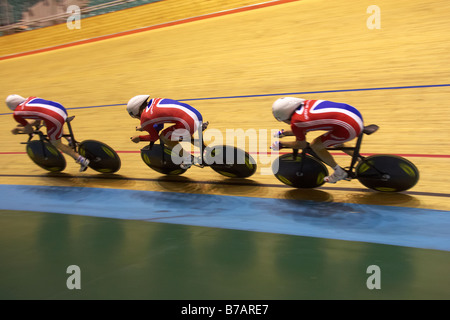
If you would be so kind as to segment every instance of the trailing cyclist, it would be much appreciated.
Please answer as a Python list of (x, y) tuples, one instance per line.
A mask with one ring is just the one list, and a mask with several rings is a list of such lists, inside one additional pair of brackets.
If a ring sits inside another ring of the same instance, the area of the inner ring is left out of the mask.
[[(69, 146), (62, 143), (61, 138), (63, 134), (63, 127), (67, 117), (67, 111), (60, 103), (35, 97), (25, 98), (13, 93), (6, 98), (6, 103), (9, 109), (13, 111), (13, 117), (19, 123), (11, 132), (14, 134), (24, 133), (29, 134), (33, 133), (33, 126), (39, 126), (42, 120), (47, 129), (47, 134), (50, 141), (56, 148), (72, 157), (80, 166), (80, 173), (86, 170), (89, 164), (89, 160), (80, 155)], [(27, 119), (35, 120), (32, 122), (28, 122)]]

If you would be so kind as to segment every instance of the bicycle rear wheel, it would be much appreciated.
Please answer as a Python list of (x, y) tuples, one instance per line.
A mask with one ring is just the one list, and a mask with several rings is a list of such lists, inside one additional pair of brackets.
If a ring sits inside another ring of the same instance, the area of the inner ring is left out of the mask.
[(172, 152), (169, 148), (164, 148), (164, 152), (160, 144), (156, 144), (151, 147), (147, 146), (141, 149), (141, 157), (145, 164), (154, 170), (160, 173), (168, 175), (180, 175), (187, 171), (187, 169), (182, 169), (179, 164), (173, 163), (172, 158)]
[(273, 173), (278, 180), (287, 185), (297, 188), (315, 188), (324, 184), (323, 178), (328, 175), (328, 170), (324, 164), (320, 161), (311, 156), (307, 155), (306, 156), (298, 155), (294, 158), (293, 152), (289, 154), (284, 154), (274, 161), (272, 168)]
[(213, 170), (222, 175), (232, 178), (246, 178), (251, 176), (256, 172), (257, 166), (256, 162), (252, 156), (243, 150), (233, 146), (219, 145), (218, 146), (208, 147), (205, 149), (204, 160)]
[(85, 157), (90, 160), (89, 167), (96, 171), (103, 173), (112, 173), (116, 172), (120, 169), (121, 165), (121, 161), (119, 157), (115, 151), (109, 146), (101, 142), (94, 140), (85, 140), (80, 143), (78, 149), (79, 154)]
[(374, 155), (366, 158), (357, 165), (356, 170), (357, 179), (366, 187), (377, 191), (386, 192), (398, 192), (407, 190), (413, 187), (419, 180), (419, 172), (417, 168), (413, 163), (406, 159), (395, 155)]
[(66, 161), (64, 157), (58, 149), (50, 143), (46, 141), (36, 140), (27, 143), (26, 150), (28, 155), (35, 164), (48, 171), (53, 172), (58, 172), (63, 171), (66, 167)]

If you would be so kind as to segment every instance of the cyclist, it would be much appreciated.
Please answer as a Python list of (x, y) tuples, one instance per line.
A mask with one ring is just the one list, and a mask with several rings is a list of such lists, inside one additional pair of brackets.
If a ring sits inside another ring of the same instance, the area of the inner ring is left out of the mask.
[[(139, 131), (147, 131), (149, 135), (137, 135), (130, 138), (135, 143), (142, 141), (148, 141), (155, 142), (160, 139), (168, 148), (173, 149), (182, 141), (189, 141), (193, 143), (192, 137), (196, 131), (202, 131), (202, 127), (203, 118), (199, 111), (187, 104), (175, 100), (163, 98), (152, 98), (148, 95), (137, 95), (130, 99), (127, 104), (127, 111), (132, 118), (140, 119), (140, 125), (135, 129)], [(192, 164), (192, 155), (188, 152), (184, 152), (182, 148), (182, 161), (180, 165), (181, 169), (188, 169)], [(159, 132), (163, 127), (166, 122), (174, 124)]]
[(348, 178), (347, 172), (338, 165), (333, 157), (326, 148), (332, 146), (344, 146), (346, 142), (350, 141), (359, 136), (362, 132), (364, 127), (361, 114), (355, 107), (345, 104), (322, 100), (308, 100), (292, 97), (283, 97), (275, 101), (272, 106), (272, 111), (274, 116), (278, 121), (282, 121), (291, 126), (291, 130), (281, 130), (275, 136), (279, 138), (287, 136), (295, 136), (296, 140), (282, 143), (278, 140), (272, 144), (271, 149), (276, 151), (282, 148), (304, 149), (307, 146), (306, 137), (307, 132), (311, 131), (324, 130), (327, 132), (314, 139), (310, 146), (317, 155), (328, 165), (335, 170), (331, 175), (324, 177), (324, 181), (330, 183), (335, 183), (340, 180)]
[[(13, 112), (13, 117), (19, 124), (11, 131), (13, 134), (24, 133), (29, 134), (33, 132), (33, 126), (39, 126), (43, 120), (43, 122), (47, 129), (47, 135), (49, 140), (56, 148), (72, 157), (80, 166), (80, 173), (86, 170), (89, 164), (89, 160), (75, 152), (71, 147), (62, 143), (61, 138), (63, 134), (63, 127), (67, 117), (67, 111), (62, 105), (56, 102), (35, 97), (25, 98), (13, 93), (6, 98), (6, 104)], [(29, 122), (25, 119), (32, 119), (32, 122)]]

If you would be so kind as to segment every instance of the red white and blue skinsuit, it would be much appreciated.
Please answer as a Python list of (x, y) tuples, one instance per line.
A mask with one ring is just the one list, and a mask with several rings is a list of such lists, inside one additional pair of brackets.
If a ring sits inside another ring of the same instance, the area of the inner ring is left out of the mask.
[(298, 141), (304, 141), (306, 133), (310, 131), (324, 130), (328, 131), (320, 137), (324, 146), (329, 147), (349, 141), (361, 134), (364, 127), (362, 117), (359, 111), (355, 108), (347, 104), (333, 102), (322, 100), (305, 100), (302, 105), (294, 113), (291, 119), (291, 128)]
[(29, 97), (22, 103), (17, 106), (13, 114), (14, 119), (19, 123), (24, 126), (28, 124), (27, 119), (39, 120), (44, 121), (47, 130), (47, 134), (50, 140), (59, 140), (63, 133), (63, 126), (67, 117), (67, 111), (62, 105), (56, 102), (42, 99), (37, 97)]
[(160, 134), (169, 140), (179, 141), (179, 138), (188, 139), (202, 127), (202, 115), (196, 109), (189, 105), (181, 102), (169, 99), (154, 98), (150, 100), (147, 106), (141, 115), (141, 128), (149, 133), (150, 135), (140, 136), (140, 141), (149, 141), (156, 142), (159, 138), (159, 131), (163, 128), (165, 123), (174, 123), (174, 125), (164, 129)]

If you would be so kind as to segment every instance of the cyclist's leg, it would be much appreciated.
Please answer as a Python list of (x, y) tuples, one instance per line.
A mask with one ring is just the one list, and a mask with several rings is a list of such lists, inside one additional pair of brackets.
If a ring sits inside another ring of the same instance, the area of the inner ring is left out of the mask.
[[(325, 133), (314, 140), (314, 147), (318, 149), (332, 147), (349, 147), (351, 146), (349, 142), (356, 138), (360, 133), (360, 132), (353, 129), (348, 129), (348, 127), (342, 127), (344, 126), (335, 125), (333, 129)], [(353, 150), (341, 150), (352, 157), (354, 153)], [(328, 151), (328, 153), (331, 158), (331, 155)], [(324, 159), (324, 162), (328, 163)], [(315, 151), (313, 147), (314, 152)]]
[(66, 154), (70, 156), (75, 160), (79, 160), (77, 159), (81, 156), (76, 152), (73, 149), (67, 145), (63, 144), (61, 141), (61, 139), (56, 139), (58, 140), (50, 140), (50, 141), (57, 149)]
[(80, 155), (73, 149), (67, 145), (66, 145), (61, 142), (61, 138), (56, 140), (50, 140), (50, 141), (57, 149), (66, 154), (72, 157), (76, 162), (76, 163), (80, 164), (80, 172), (81, 172), (85, 171), (88, 167), (90, 160)]
[(323, 161), (332, 168), (333, 168), (334, 172), (330, 175), (324, 178), (324, 182), (335, 183), (340, 180), (347, 178), (348, 174), (337, 163), (331, 153), (325, 148), (346, 142), (352, 139), (345, 129), (341, 131), (339, 128), (330, 131), (318, 137), (311, 143), (311, 147), (314, 151), (321, 159)]
[(161, 132), (160, 137), (161, 141), (170, 149), (174, 149), (180, 142), (181, 141), (185, 141), (187, 136), (188, 137), (190, 138), (190, 136), (184, 128), (179, 128), (179, 125), (174, 125), (165, 129)]
[(321, 135), (315, 139), (310, 144), (310, 146), (318, 157), (329, 166), (333, 168), (337, 166), (337, 163), (334, 158), (331, 154), (326, 148), (323, 143), (322, 138), (325, 135)]
[(45, 121), (45, 124), (47, 128), (47, 135), (52, 145), (54, 145), (57, 149), (66, 154), (72, 157), (76, 162), (80, 164), (80, 170), (81, 172), (86, 170), (89, 164), (89, 160), (84, 157), (80, 155), (72, 148), (66, 145), (61, 142), (61, 138), (63, 133), (63, 127), (64, 123)]
[(181, 157), (181, 162), (183, 169), (187, 169), (192, 163), (193, 157), (190, 152), (186, 151), (181, 145), (180, 142), (183, 141), (187, 142), (188, 141), (192, 142), (192, 136), (190, 132), (181, 124), (176, 124), (167, 128), (161, 132), (160, 137), (161, 141), (170, 149), (178, 152), (178, 156)]
[(55, 121), (45, 121), (45, 125), (47, 129), (47, 136), (51, 143), (53, 145), (59, 150), (64, 153), (70, 156), (76, 160), (77, 160), (80, 155), (73, 150), (73, 149), (66, 145), (65, 145), (61, 142), (61, 138), (63, 133), (63, 127), (64, 123), (57, 122), (55, 118)]

